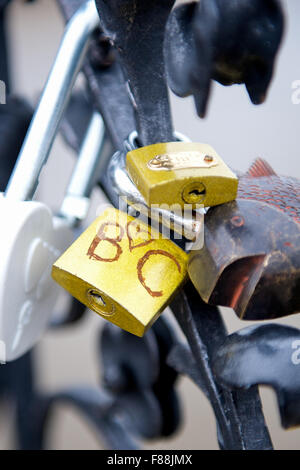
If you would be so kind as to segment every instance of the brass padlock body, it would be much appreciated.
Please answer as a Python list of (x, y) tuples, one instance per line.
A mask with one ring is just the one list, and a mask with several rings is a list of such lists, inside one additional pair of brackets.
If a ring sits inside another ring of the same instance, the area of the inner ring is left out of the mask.
[(139, 148), (128, 152), (126, 159), (126, 167), (129, 175), (145, 199), (148, 205), (164, 203), (170, 205), (177, 204), (181, 206), (185, 204), (200, 205), (207, 207), (217, 205), (234, 200), (237, 194), (238, 180), (236, 176), (227, 166), (212, 147), (206, 144), (179, 142), (171, 142), (169, 143), (161, 143)]
[(112, 208), (107, 210), (99, 217), (88, 228), (53, 265), (52, 274), (53, 278), (76, 298), (88, 307), (118, 326), (138, 336), (142, 336), (169, 303), (177, 290), (185, 280), (187, 275), (187, 254), (171, 241), (165, 238), (158, 232), (142, 222)]

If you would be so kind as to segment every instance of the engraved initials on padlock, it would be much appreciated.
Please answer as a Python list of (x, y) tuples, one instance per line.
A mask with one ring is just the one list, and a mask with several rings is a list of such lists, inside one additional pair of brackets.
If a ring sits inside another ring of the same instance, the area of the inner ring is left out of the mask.
[(126, 168), (132, 180), (149, 205), (154, 204), (189, 204), (202, 204), (206, 207), (218, 205), (236, 199), (238, 180), (236, 176), (226, 165), (213, 148), (206, 144), (182, 142), (172, 142), (170, 143), (161, 143), (135, 149), (127, 153)]
[(169, 303), (177, 290), (186, 279), (187, 271), (187, 254), (172, 242), (142, 222), (115, 209), (107, 209), (73, 244), (56, 262), (53, 266), (52, 275), (54, 279), (80, 301), (103, 317), (131, 333), (142, 336)]

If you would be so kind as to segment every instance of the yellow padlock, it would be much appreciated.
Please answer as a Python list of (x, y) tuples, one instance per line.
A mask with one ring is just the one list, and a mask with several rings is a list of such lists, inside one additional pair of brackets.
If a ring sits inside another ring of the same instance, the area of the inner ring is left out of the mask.
[(145, 199), (148, 205), (164, 203), (169, 205), (178, 204), (183, 207), (185, 204), (200, 205), (207, 207), (218, 205), (234, 200), (237, 194), (238, 184), (238, 178), (227, 166), (213, 148), (207, 144), (183, 142), (171, 142), (151, 145), (132, 150), (127, 153), (126, 162), (127, 171), (132, 180)]
[(52, 277), (63, 287), (85, 305), (121, 328), (141, 337), (167, 306), (178, 289), (186, 279), (187, 273), (187, 254), (170, 240), (163, 237), (160, 233), (139, 220), (113, 208), (105, 209), (103, 214), (94, 221), (54, 264), (52, 270)]

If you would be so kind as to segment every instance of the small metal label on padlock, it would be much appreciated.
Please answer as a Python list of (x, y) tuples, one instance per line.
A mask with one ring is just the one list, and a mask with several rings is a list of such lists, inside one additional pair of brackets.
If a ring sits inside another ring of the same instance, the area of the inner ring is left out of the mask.
[(180, 169), (201, 168), (208, 168), (219, 165), (216, 158), (210, 155), (196, 151), (184, 151), (182, 152), (173, 152), (171, 153), (158, 155), (151, 159), (147, 164), (148, 168), (152, 170), (159, 171), (172, 171)]

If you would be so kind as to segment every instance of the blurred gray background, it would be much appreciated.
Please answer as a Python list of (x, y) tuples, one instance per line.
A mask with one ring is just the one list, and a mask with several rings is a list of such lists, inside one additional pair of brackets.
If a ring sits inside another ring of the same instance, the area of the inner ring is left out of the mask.
[[(171, 100), (176, 130), (184, 133), (194, 140), (211, 144), (231, 167), (245, 172), (253, 160), (258, 156), (266, 159), (278, 173), (299, 177), (299, 140), (300, 106), (292, 103), (292, 83), (300, 78), (300, 0), (284, 0), (287, 21), (285, 38), (278, 59), (275, 76), (266, 103), (258, 107), (251, 105), (244, 87), (238, 86), (227, 88), (215, 84), (210, 102), (207, 118), (202, 121), (196, 116), (192, 98), (180, 99), (171, 94)], [(14, 0), (10, 10), (9, 26), (13, 79), (13, 91), (26, 96), (34, 105), (44, 84), (61, 38), (63, 29), (63, 22), (54, 0), (39, 0), (31, 4), (25, 4), (23, 0)], [(54, 390), (68, 385), (81, 383), (98, 384), (100, 375), (96, 360), (96, 334), (105, 321), (93, 313), (88, 311), (85, 321), (77, 326), (49, 333), (42, 339), (36, 350), (37, 366), (41, 388)], [(172, 439), (147, 443), (146, 447), (152, 449), (217, 449), (215, 422), (207, 400), (188, 379), (182, 378), (178, 387), (182, 400), (184, 419), (181, 430)], [(51, 449), (97, 449), (102, 447), (93, 431), (81, 417), (65, 407), (59, 407), (56, 412), (49, 438)], [(58, 137), (43, 175), (37, 198), (47, 202), (55, 209), (59, 207), (74, 161), (72, 153)], [(300, 449), (300, 430), (285, 431), (281, 430), (274, 392), (262, 386), (261, 391), (266, 419), (276, 449)], [(3, 406), (0, 410), (0, 450), (13, 447), (10, 418), (13, 411)], [(240, 322), (230, 309), (223, 309), (224, 318), (230, 332), (246, 326), (251, 322)], [(95, 209), (102, 198), (99, 190), (95, 190), (89, 220), (95, 216)], [(279, 322), (300, 327), (300, 317), (297, 315)]]

